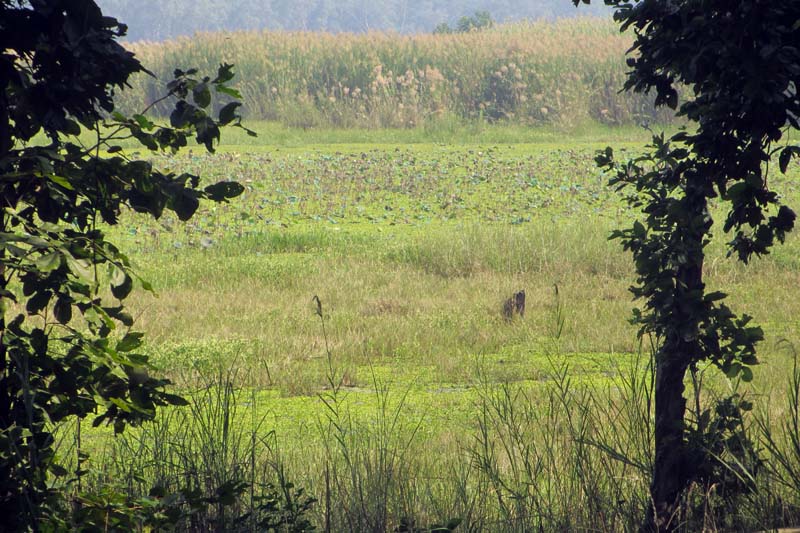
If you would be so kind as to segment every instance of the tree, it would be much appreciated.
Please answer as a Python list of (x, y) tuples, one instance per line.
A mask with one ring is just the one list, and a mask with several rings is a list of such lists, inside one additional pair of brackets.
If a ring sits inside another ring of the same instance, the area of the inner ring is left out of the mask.
[(452, 28), (450, 26), (447, 22), (443, 22), (438, 24), (437, 24), (433, 31), (433, 34), (452, 34), (453, 32)]
[[(788, 129), (797, 129), (800, 112), (800, 2), (746, 0), (731, 2), (724, 0), (605, 0), (623, 31), (631, 29), (635, 35), (625, 90), (656, 93), (656, 105), (667, 105), (689, 120), (693, 128), (666, 139), (656, 135), (651, 153), (629, 162), (616, 160), (610, 148), (598, 157), (598, 164), (613, 174), (612, 184), (626, 192), (630, 205), (640, 209), (645, 218), (614, 234), (633, 255), (638, 278), (632, 294), (645, 302), (643, 310), (634, 311), (641, 334), (651, 334), (657, 341), (655, 387), (655, 451), (651, 487), (653, 509), (644, 525), (647, 530), (671, 531), (676, 528), (681, 499), (690, 483), (710, 483), (720, 472), (714, 451), (725, 445), (746, 454), (748, 447), (741, 437), (741, 412), (750, 406), (738, 396), (724, 399), (714, 408), (695, 413), (695, 420), (688, 421), (684, 381), (700, 362), (711, 362), (731, 378), (752, 379), (752, 366), (757, 364), (756, 347), (763, 335), (748, 316), (737, 317), (724, 303), (725, 293), (706, 291), (703, 266), (714, 223), (709, 206), (718, 198), (729, 207), (722, 229), (733, 234), (728, 249), (743, 262), (766, 253), (794, 227), (795, 215), (769, 187), (770, 161), (777, 155), (779, 170), (785, 172), (792, 157), (800, 154), (799, 147), (780, 143)], [(678, 106), (681, 86), (690, 97)]]
[[(56, 522), (64, 515), (64, 503), (56, 488), (80, 478), (83, 455), (79, 455), (78, 472), (66, 472), (54, 454), (52, 428), (65, 421), (94, 416), (94, 425), (109, 424), (118, 432), (153, 418), (157, 406), (183, 404), (183, 399), (164, 390), (169, 381), (152, 376), (147, 357), (140, 353), (143, 335), (132, 330), (133, 321), (123, 305), (137, 278), (127, 257), (105, 237), (104, 226), (116, 224), (124, 208), (158, 217), (169, 209), (184, 221), (193, 215), (202, 200), (224, 201), (240, 194), (244, 188), (236, 182), (222, 182), (200, 189), (198, 175), (163, 173), (147, 161), (130, 158), (116, 142), (133, 138), (149, 151), (176, 151), (187, 145), (190, 136), (212, 152), (223, 124), (239, 124), (237, 93), (226, 84), (233, 78), (232, 66), (223, 64), (214, 78), (197, 78), (195, 72), (177, 70), (166, 95), (176, 103), (168, 127), (155, 125), (142, 114), (126, 117), (114, 111), (114, 91), (125, 86), (130, 75), (147, 72), (133, 55), (117, 42), (127, 28), (112, 18), (104, 17), (93, 0), (0, 0), (0, 171), (0, 495), (0, 514), (7, 530), (38, 529), (43, 521)], [(234, 98), (213, 118), (210, 114), (213, 93)]]
[(494, 21), (488, 11), (477, 11), (472, 17), (466, 16), (462, 16), (459, 20), (456, 27), (456, 31), (460, 33), (464, 33), (472, 31), (477, 31), (493, 27)]
[(455, 29), (451, 28), (449, 24), (445, 22), (439, 24), (434, 28), (433, 33), (438, 34), (467, 33), (473, 31), (478, 31), (494, 27), (494, 21), (491, 15), (488, 11), (478, 11), (472, 16), (462, 16), (457, 23)]

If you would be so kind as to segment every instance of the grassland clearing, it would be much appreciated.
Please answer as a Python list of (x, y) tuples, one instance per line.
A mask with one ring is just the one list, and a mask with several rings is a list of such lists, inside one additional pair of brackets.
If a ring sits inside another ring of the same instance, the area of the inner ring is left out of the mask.
[[(202, 396), (207, 383), (235, 383), (236, 423), (242, 431), (275, 432), (264, 452), (294, 480), (322, 501), (331, 494), (337, 508), (318, 505), (316, 523), (331, 522), (333, 529), (380, 530), (396, 526), (402, 515), (428, 521), (449, 517), (463, 517), (473, 530), (524, 530), (532, 522), (554, 527), (576, 508), (586, 509), (562, 527), (582, 527), (598, 517), (590, 498), (616, 494), (627, 502), (609, 518), (608, 529), (632, 528), (647, 495), (646, 476), (628, 464), (612, 462), (600, 449), (575, 444), (578, 437), (612, 443), (643, 465), (647, 460), (647, 428), (641, 421), (648, 353), (627, 321), (631, 311), (629, 258), (607, 236), (612, 228), (633, 217), (592, 164), (596, 143), (576, 141), (557, 144), (321, 144), (310, 146), (227, 147), (217, 156), (188, 155), (159, 161), (164, 166), (202, 174), (205, 179), (234, 178), (247, 186), (244, 196), (229, 204), (204, 209), (187, 225), (166, 217), (156, 223), (130, 213), (113, 235), (159, 294), (139, 293), (132, 302), (156, 365), (189, 393)], [(800, 272), (800, 240), (792, 235), (785, 245), (746, 268), (726, 258), (723, 244), (715, 243), (707, 268), (710, 286), (730, 292), (732, 306), (756, 317), (767, 333), (754, 383), (745, 386), (716, 379), (708, 391), (742, 387), (779, 420), (788, 407), (784, 392), (793, 359), (781, 340), (797, 341), (800, 299), (795, 298)], [(502, 300), (523, 287), (527, 294), (527, 315), (507, 322), (501, 314)], [(796, 165), (786, 177), (774, 175), (774, 187), (791, 200), (798, 198)], [(178, 436), (187, 423), (166, 425), (129, 438), (152, 442), (159, 431)], [(519, 492), (519, 509), (491, 495)], [(558, 473), (564, 477), (533, 493), (531, 486)], [(622, 147), (633, 154), (642, 148), (637, 136)], [(750, 525), (764, 516), (742, 506)], [(322, 317), (317, 316), (313, 296), (322, 301)]]

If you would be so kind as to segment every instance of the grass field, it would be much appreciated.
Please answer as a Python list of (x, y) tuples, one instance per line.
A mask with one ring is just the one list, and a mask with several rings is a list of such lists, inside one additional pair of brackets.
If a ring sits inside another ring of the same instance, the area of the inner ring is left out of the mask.
[[(312, 512), (317, 524), (334, 530), (387, 531), (397, 526), (401, 517), (412, 517), (423, 524), (454, 517), (465, 519), (464, 531), (519, 531), (588, 528), (605, 531), (634, 529), (646, 502), (649, 440), (647, 410), (649, 345), (641, 345), (628, 321), (633, 304), (627, 289), (634, 277), (629, 257), (606, 235), (634, 217), (593, 164), (594, 151), (609, 142), (633, 155), (642, 149), (646, 135), (634, 130), (595, 129), (583, 134), (502, 128), (441, 134), (441, 143), (396, 132), (311, 133), (304, 146), (288, 129), (262, 124), (262, 146), (233, 137), (216, 156), (193, 154), (159, 160), (162, 166), (200, 174), (207, 180), (234, 179), (246, 185), (246, 194), (227, 205), (204, 207), (188, 225), (167, 216), (156, 222), (131, 214), (114, 230), (114, 236), (158, 294), (138, 291), (131, 304), (155, 364), (184, 390), (230, 414), (242, 446), (274, 429), (272, 441), (259, 441), (274, 466), (321, 501)], [(789, 407), (785, 392), (792, 367), (792, 352), (783, 341), (800, 339), (800, 299), (794, 297), (800, 277), (800, 240), (794, 235), (773, 254), (745, 267), (726, 257), (720, 234), (707, 262), (708, 288), (728, 291), (733, 309), (753, 315), (767, 332), (755, 381), (745, 387), (707, 373), (707, 395), (740, 387), (779, 421)], [(169, 413), (159, 424), (112, 446), (98, 434), (89, 436), (142, 471), (157, 476), (142, 449), (155, 450), (159, 436), (184, 434), (189, 421)], [(778, 522), (776, 502), (753, 499), (720, 521), (766, 527)], [(772, 185), (797, 206), (800, 169), (794, 164), (788, 176), (772, 175)], [(526, 315), (509, 321), (502, 316), (502, 301), (521, 288), (527, 293)], [(604, 443), (627, 456), (630, 462), (612, 460), (597, 443)], [(228, 381), (234, 385), (226, 398), (209, 393)], [(223, 456), (234, 465), (245, 456)]]

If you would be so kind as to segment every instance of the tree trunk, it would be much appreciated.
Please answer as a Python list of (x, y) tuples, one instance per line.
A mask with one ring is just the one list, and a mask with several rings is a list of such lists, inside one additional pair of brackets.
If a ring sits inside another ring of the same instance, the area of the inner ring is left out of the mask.
[[(693, 313), (679, 303), (674, 310), (673, 327), (656, 355), (655, 398), (655, 426), (654, 430), (655, 456), (652, 481), (650, 490), (652, 507), (643, 528), (647, 532), (672, 532), (678, 528), (680, 519), (680, 499), (694, 476), (693, 467), (689, 460), (687, 447), (684, 441), (686, 404), (684, 380), (689, 366), (698, 349), (697, 341), (693, 338), (687, 340), (681, 332), (692, 329)], [(676, 301), (686, 303), (686, 293), (703, 289), (702, 276), (702, 247), (700, 256), (694, 265), (681, 268), (677, 274)]]
[(652, 507), (645, 531), (671, 532), (677, 528), (680, 497), (690, 477), (685, 461), (684, 430), (684, 418), (687, 400), (683, 397), (684, 387), (683, 382), (688, 365), (683, 362), (671, 360), (671, 355), (678, 355), (663, 349), (661, 355), (665, 360), (656, 364), (655, 399), (655, 457), (652, 481), (650, 490)]

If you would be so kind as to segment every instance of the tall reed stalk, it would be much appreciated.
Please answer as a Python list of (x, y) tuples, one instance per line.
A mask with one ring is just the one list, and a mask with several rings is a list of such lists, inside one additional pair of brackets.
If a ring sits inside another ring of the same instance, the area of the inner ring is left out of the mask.
[[(571, 126), (592, 119), (609, 125), (671, 120), (669, 113), (656, 111), (648, 97), (618, 92), (626, 71), (624, 55), (630, 44), (629, 37), (620, 35), (610, 20), (585, 18), (546, 22), (527, 22), (502, 25), (487, 31), (445, 35), (401, 35), (393, 33), (337, 34), (303, 32), (268, 32), (205, 33), (164, 43), (135, 42), (129, 46), (158, 78), (143, 76), (133, 82), (133, 89), (120, 94), (116, 103), (122, 108), (138, 109), (162, 93), (159, 80), (166, 79), (176, 66), (191, 65), (204, 69), (215, 68), (220, 61), (236, 64), (239, 89), (244, 98), (243, 114), (248, 118), (278, 121), (294, 127), (413, 127), (449, 121), (453, 119)], [(164, 104), (155, 111), (165, 113), (169, 108)]]

